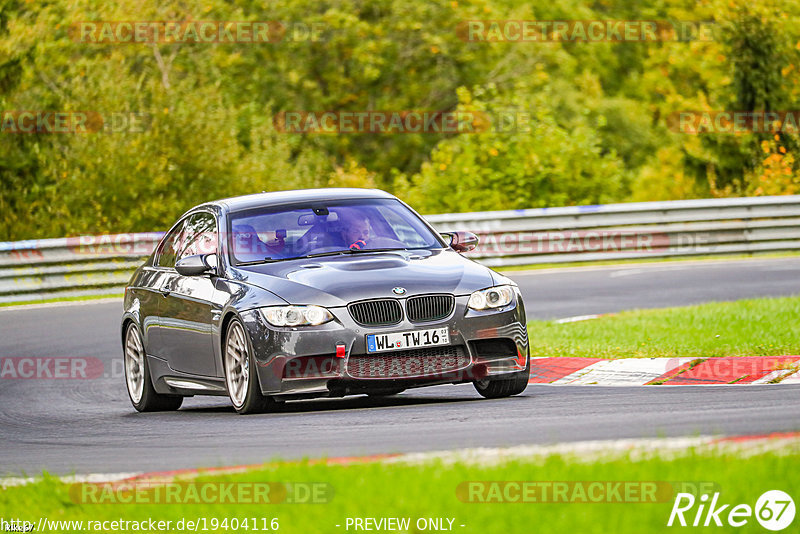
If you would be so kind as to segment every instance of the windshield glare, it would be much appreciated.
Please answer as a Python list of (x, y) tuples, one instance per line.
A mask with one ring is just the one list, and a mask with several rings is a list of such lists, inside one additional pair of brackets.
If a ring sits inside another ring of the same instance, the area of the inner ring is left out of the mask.
[(317, 203), (312, 205), (256, 209), (231, 214), (230, 248), (234, 264), (292, 259), (318, 255), (392, 249), (440, 248), (442, 245), (437, 236), (411, 211), (399, 201), (391, 199), (367, 199), (363, 200)]

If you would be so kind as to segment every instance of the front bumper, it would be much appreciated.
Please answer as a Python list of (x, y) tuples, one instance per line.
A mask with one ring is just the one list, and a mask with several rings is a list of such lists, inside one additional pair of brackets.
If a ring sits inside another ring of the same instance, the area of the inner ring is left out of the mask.
[[(364, 327), (354, 321), (345, 307), (329, 309), (336, 319), (323, 325), (312, 327), (278, 328), (268, 325), (257, 308), (240, 314), (252, 341), (259, 380), (263, 394), (290, 397), (339, 396), (352, 393), (393, 390), (447, 383), (461, 383), (525, 370), (528, 357), (528, 342), (523, 301), (517, 290), (515, 301), (498, 311), (476, 311), (467, 308), (468, 296), (456, 297), (453, 313), (443, 320), (423, 323), (410, 323), (406, 317), (401, 323), (387, 327)], [(399, 332), (447, 326), (450, 336), (450, 345), (427, 348), (420, 352), (410, 351), (402, 357), (393, 352), (367, 353), (366, 334)], [(343, 346), (344, 357), (337, 356), (337, 345), (341, 356)]]

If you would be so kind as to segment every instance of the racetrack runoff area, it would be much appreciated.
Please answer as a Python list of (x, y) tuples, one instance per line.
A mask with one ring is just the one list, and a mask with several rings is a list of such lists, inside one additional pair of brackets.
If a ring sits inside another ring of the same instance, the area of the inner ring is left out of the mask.
[(696, 305), (662, 309), (625, 311), (617, 314), (584, 315), (553, 321), (531, 321), (528, 326), (531, 343), (531, 384), (632, 386), (651, 385), (679, 386), (720, 385), (800, 384), (800, 359), (797, 342), (800, 337), (796, 319), (800, 314), (800, 297), (741, 299), (733, 302), (714, 302)]

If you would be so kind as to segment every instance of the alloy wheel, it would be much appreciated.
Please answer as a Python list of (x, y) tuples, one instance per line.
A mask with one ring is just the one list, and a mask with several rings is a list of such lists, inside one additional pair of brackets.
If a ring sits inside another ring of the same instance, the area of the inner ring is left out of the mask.
[(225, 358), (226, 381), (231, 399), (235, 406), (239, 407), (244, 404), (247, 393), (249, 382), (249, 365), (250, 361), (248, 347), (243, 328), (238, 321), (234, 321), (231, 326), (228, 332), (226, 345)]
[(125, 352), (125, 369), (126, 381), (129, 393), (134, 403), (139, 403), (142, 398), (144, 387), (144, 352), (140, 336), (135, 325), (131, 324), (128, 328), (126, 335)]

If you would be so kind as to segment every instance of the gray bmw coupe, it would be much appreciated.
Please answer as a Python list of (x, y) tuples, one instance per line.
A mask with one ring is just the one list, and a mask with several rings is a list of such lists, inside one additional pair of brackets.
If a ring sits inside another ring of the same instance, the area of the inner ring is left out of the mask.
[(355, 394), (392, 395), (409, 388), (440, 384), (472, 382), (482, 397), (493, 398), (519, 394), (527, 387), (530, 371), (524, 305), (518, 288), (511, 280), (460, 255), (476, 246), (478, 237), (465, 231), (440, 234), (404, 202), (385, 192), (361, 189), (322, 189), (255, 194), (206, 203), (187, 211), (165, 235), (149, 259), (136, 270), (126, 288), (121, 330), (127, 388), (134, 407), (140, 411), (173, 410), (180, 407), (183, 397), (195, 395), (228, 395), (238, 413), (263, 412), (282, 400)]

